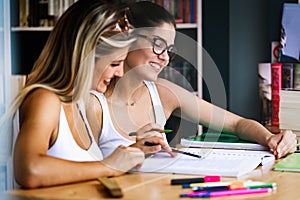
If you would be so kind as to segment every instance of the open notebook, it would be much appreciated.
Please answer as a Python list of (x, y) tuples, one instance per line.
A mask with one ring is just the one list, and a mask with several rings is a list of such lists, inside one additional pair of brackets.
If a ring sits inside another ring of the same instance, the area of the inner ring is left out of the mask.
[(168, 173), (193, 174), (198, 175), (217, 175), (224, 176), (237, 177), (241, 176), (250, 172), (260, 165), (263, 165), (274, 160), (275, 158), (273, 154), (267, 151), (256, 151), (234, 150), (212, 149), (190, 148), (184, 148), (179, 150), (190, 152), (201, 155), (203, 158), (197, 158), (181, 154), (179, 154), (174, 158), (170, 157), (169, 153), (164, 152), (160, 152), (146, 159), (145, 160), (142, 166), (138, 171), (143, 172)]

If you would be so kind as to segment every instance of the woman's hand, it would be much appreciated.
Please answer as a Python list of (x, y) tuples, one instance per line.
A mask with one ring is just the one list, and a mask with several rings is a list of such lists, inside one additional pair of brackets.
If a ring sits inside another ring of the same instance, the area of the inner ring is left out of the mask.
[(296, 136), (292, 131), (288, 130), (284, 130), (277, 134), (273, 134), (268, 140), (267, 143), (270, 148), (273, 149), (274, 153), (274, 155), (278, 158), (280, 158), (292, 153), (296, 151), (297, 147), (297, 143)]
[(112, 171), (112, 176), (118, 176), (123, 174), (135, 167), (139, 168), (142, 164), (145, 158), (144, 154), (140, 149), (132, 147), (126, 147), (122, 145), (120, 145), (113, 153), (102, 161), (101, 162)]
[[(163, 129), (157, 124), (150, 123), (139, 129), (136, 133), (136, 143), (132, 144), (131, 147), (136, 147), (140, 149), (146, 154), (151, 153), (155, 153), (159, 151), (163, 150), (167, 152), (172, 156), (174, 157), (177, 153), (173, 153), (166, 139), (166, 137)], [(151, 144), (153, 145), (148, 145)]]

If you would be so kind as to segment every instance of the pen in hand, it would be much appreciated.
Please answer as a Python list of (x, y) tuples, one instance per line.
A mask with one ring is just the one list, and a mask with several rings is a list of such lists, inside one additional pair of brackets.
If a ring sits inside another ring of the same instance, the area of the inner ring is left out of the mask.
[[(171, 148), (172, 150), (172, 152), (178, 153), (194, 157), (198, 158), (202, 158), (200, 157), (202, 156), (188, 152), (177, 150), (179, 149)], [(146, 146), (155, 146), (159, 144), (148, 142), (147, 141), (143, 144)]]

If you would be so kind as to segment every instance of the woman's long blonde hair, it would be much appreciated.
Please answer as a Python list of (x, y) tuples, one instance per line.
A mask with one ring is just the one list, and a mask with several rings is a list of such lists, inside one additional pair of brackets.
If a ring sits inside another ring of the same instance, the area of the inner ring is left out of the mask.
[(1, 117), (0, 124), (6, 119), (14, 114), (29, 93), (37, 88), (44, 88), (57, 94), (62, 102), (75, 102), (87, 95), (90, 89), (94, 70), (95, 60), (95, 54), (97, 54), (97, 59), (101, 59), (101, 55), (109, 54), (116, 49), (129, 46), (132, 40), (127, 37), (119, 36), (115, 36), (111, 37), (112, 34), (105, 34), (110, 32), (121, 16), (120, 9), (104, 0), (79, 0), (70, 7), (67, 10), (60, 18), (51, 33), (40, 55), (35, 63), (26, 83), (25, 87), (18, 95), (5, 115)]

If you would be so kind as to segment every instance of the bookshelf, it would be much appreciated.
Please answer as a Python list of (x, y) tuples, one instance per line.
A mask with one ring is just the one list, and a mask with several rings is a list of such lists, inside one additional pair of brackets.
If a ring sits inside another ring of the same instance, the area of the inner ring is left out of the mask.
[[(20, 16), (21, 16), (19, 0), (11, 0), (11, 11), (12, 29), (11, 27), (12, 35), (13, 54), (17, 58), (12, 60), (12, 74), (28, 74), (30, 71), (35, 59), (37, 58), (53, 26), (36, 26), (38, 25), (30, 26), (30, 22), (20, 25)], [(202, 22), (201, 18), (202, 14), (202, 0), (189, 0), (185, 1), (181, 0), (165, 0), (161, 1), (153, 0), (151, 1), (159, 4), (167, 2), (174, 5), (177, 2), (188, 2), (195, 6), (194, 15), (191, 19), (184, 19), (179, 23), (177, 23), (177, 29), (178, 33), (189, 40), (189, 43), (194, 47), (188, 46), (182, 41), (175, 41), (175, 44), (184, 57), (181, 61), (185, 60), (194, 70), (192, 75), (195, 76), (191, 84), (193, 90), (191, 91), (200, 97), (202, 97), (202, 77), (201, 79), (202, 71), (202, 32), (201, 30)], [(202, 127), (194, 124), (192, 127), (190, 123), (184, 121), (179, 125), (183, 127), (181, 138), (182, 137), (193, 135), (198, 131), (202, 134)], [(71, 5), (74, 0), (50, 0), (60, 2), (62, 1), (67, 2)], [(179, 143), (179, 137), (174, 143)], [(24, 2), (31, 2), (28, 0), (24, 0)], [(124, 0), (120, 0), (120, 2), (124, 2)], [(173, 124), (178, 122), (176, 120)], [(66, 7), (62, 8), (66, 10)], [(50, 23), (45, 23), (49, 25)]]
[[(11, 67), (10, 69), (11, 64), (10, 25), (10, 20), (8, 20), (10, 15), (9, 8), (9, 1), (4, 0), (0, 0), (0, 117), (2, 117), (6, 111), (7, 111), (14, 93), (14, 88), (12, 84)], [(0, 193), (5, 190), (12, 189), (12, 161), (11, 163), (12, 154), (11, 150), (12, 146), (11, 142), (12, 136), (11, 131), (12, 133), (11, 120), (7, 120), (2, 123), (0, 121), (0, 137), (1, 135), (0, 144)]]

